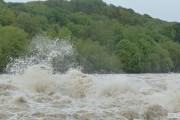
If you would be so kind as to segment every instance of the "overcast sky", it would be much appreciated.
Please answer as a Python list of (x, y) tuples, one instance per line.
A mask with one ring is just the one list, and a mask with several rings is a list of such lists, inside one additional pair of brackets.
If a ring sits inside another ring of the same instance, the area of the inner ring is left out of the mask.
[[(102, 0), (109, 4), (109, 3), (113, 4), (117, 6), (119, 6), (119, 5), (126, 8), (130, 8), (137, 12), (141, 14), (148, 14), (153, 17), (168, 21), (176, 21), (180, 22), (180, 12), (179, 14), (180, 8), (180, 0)], [(34, 1), (36, 0), (4, 0), (7, 2), (21, 2)]]

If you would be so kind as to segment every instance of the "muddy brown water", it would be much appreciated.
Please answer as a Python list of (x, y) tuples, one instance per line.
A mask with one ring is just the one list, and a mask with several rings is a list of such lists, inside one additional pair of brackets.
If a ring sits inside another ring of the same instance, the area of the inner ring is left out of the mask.
[(84, 74), (76, 70), (72, 70), (64, 74), (51, 74), (37, 66), (32, 66), (25, 71), (24, 74), (18, 75), (0, 75), (0, 120), (106, 120), (132, 120), (136, 119), (145, 120), (168, 120), (167, 113), (180, 113), (180, 74), (107, 74), (103, 75), (99, 74)]

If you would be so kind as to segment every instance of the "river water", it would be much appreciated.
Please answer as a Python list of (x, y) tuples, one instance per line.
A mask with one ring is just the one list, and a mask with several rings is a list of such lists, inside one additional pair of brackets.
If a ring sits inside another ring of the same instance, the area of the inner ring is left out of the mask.
[(167, 113), (176, 113), (180, 112), (180, 74), (102, 74), (84, 74), (77, 70), (71, 70), (64, 74), (52, 74), (38, 65), (34, 65), (26, 69), (23, 74), (9, 75), (0, 75), (0, 119), (3, 120), (106, 120), (132, 120), (136, 119), (147, 120), (167, 120)]
[[(38, 36), (30, 43), (32, 56), (20, 58), (14, 60), (8, 64), (6, 70), (10, 74), (0, 74), (0, 120), (171, 120), (167, 118), (168, 113), (180, 113), (180, 74), (102, 74), (85, 74), (81, 72), (75, 67), (73, 47), (67, 40), (51, 40)], [(65, 74), (55, 74), (54, 70), (67, 70), (63, 68), (70, 69)], [(82, 66), (78, 68), (84, 67)]]

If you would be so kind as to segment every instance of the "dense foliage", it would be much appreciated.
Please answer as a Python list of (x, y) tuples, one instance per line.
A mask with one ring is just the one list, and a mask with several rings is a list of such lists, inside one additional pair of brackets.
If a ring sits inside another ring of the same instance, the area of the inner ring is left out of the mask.
[(172, 22), (166, 22), (158, 19), (154, 19), (148, 15), (141, 15), (135, 12), (131, 9), (126, 9), (120, 6), (108, 5), (101, 0), (73, 0), (69, 1), (65, 0), (52, 0), (23, 3), (6, 3), (2, 0), (0, 0), (0, 71), (2, 72), (11, 58), (17, 58), (24, 55), (33, 36), (40, 34), (50, 38), (51, 39), (56, 38), (70, 40), (75, 48), (77, 65), (83, 67), (83, 71), (91, 73), (94, 72), (106, 73), (115, 72), (141, 73), (148, 72), (180, 72), (180, 23)]

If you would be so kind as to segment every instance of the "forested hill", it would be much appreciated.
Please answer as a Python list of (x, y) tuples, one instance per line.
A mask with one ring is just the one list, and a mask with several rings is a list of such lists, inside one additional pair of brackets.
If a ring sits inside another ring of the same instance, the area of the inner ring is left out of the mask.
[(0, 0), (0, 71), (2, 72), (12, 58), (17, 58), (24, 55), (30, 54), (27, 49), (32, 38), (36, 35), (42, 35), (50, 38), (51, 39), (57, 38), (70, 41), (75, 49), (76, 54), (75, 58), (78, 66), (83, 66), (83, 71), (91, 73), (97, 72), (114, 73), (122, 72), (133, 73), (156, 72), (180, 72), (180, 23), (172, 23), (153, 18), (148, 15), (141, 15), (135, 12), (131, 9), (126, 9), (120, 6), (108, 5), (101, 0), (72, 0), (68, 1), (64, 0), (52, 0), (23, 3), (6, 3), (2, 0)]

